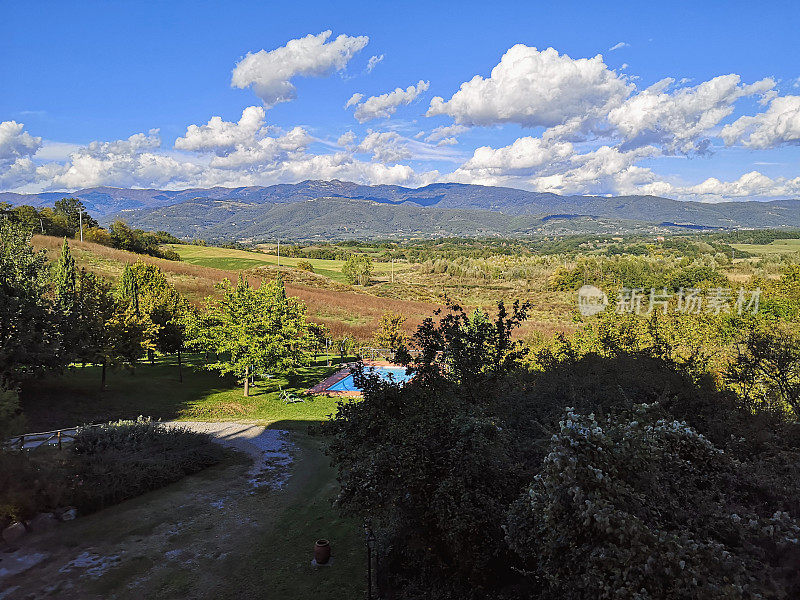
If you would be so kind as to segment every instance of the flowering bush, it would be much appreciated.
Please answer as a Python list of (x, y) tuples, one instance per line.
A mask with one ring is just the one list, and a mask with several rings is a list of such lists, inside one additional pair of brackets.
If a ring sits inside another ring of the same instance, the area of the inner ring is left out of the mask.
[(511, 508), (505, 529), (507, 540), (533, 574), (561, 598), (781, 598), (797, 597), (798, 581), (796, 569), (800, 556), (800, 522), (783, 510), (783, 499), (775, 495), (751, 466), (732, 458), (685, 423), (656, 417), (656, 407), (638, 404), (629, 414), (610, 416), (603, 420), (568, 409), (551, 441), (549, 451), (528, 492)]

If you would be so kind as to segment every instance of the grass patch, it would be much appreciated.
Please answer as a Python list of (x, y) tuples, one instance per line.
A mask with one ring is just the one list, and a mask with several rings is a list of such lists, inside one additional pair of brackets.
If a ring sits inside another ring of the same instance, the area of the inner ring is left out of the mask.
[[(246, 555), (230, 555), (220, 567), (229, 574), (225, 588), (216, 591), (215, 597), (222, 599), (257, 598), (269, 589), (269, 597), (292, 599), (311, 598), (337, 600), (362, 599), (365, 594), (365, 555), (362, 524), (355, 519), (342, 517), (333, 506), (331, 502), (338, 490), (335, 473), (322, 449), (322, 441), (299, 431), (296, 423), (278, 422), (276, 428), (295, 430), (293, 440), (301, 449), (299, 460), (294, 466), (288, 498), (283, 498), (278, 508), (271, 535), (259, 535), (248, 549)], [(313, 569), (310, 564), (314, 542), (320, 538), (330, 539), (332, 547), (333, 567)]]
[(106, 391), (100, 392), (100, 368), (92, 366), (68, 368), (63, 375), (52, 375), (27, 383), (22, 390), (21, 403), (28, 422), (27, 431), (44, 431), (75, 426), (80, 424), (132, 419), (142, 415), (164, 420), (226, 420), (253, 421), (266, 424), (285, 419), (304, 421), (324, 419), (335, 410), (335, 399), (320, 397), (289, 405), (281, 403), (279, 387), (300, 394), (340, 368), (338, 356), (333, 362), (334, 366), (329, 367), (324, 363), (302, 368), (292, 375), (284, 375), (256, 382), (249, 397), (244, 397), (240, 385), (231, 377), (223, 377), (202, 369), (203, 355), (188, 355), (183, 371), (184, 381), (179, 383), (177, 367), (173, 357), (159, 357), (154, 364), (144, 363), (133, 369), (120, 369), (109, 372)]
[(776, 254), (784, 254), (800, 252), (800, 239), (779, 239), (767, 244), (730, 244), (733, 248), (753, 254), (757, 255)]

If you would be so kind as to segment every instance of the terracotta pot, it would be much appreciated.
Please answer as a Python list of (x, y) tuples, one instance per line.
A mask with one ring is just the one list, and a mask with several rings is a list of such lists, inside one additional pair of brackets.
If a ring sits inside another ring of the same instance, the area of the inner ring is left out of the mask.
[(329, 541), (325, 539), (321, 539), (316, 541), (314, 552), (314, 558), (317, 564), (327, 564), (330, 558), (331, 554), (331, 549)]

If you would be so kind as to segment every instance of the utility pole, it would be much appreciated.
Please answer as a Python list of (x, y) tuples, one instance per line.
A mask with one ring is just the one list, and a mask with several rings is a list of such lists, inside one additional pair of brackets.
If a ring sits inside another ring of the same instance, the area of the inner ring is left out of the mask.
[(394, 264), (394, 259), (391, 259), (391, 282), (394, 283), (394, 268), (393, 270)]
[(83, 242), (83, 238), (82, 221), (82, 210), (79, 210), (79, 221), (80, 237), (80, 241)]
[(277, 245), (277, 266), (280, 266), (280, 241), (278, 238)]

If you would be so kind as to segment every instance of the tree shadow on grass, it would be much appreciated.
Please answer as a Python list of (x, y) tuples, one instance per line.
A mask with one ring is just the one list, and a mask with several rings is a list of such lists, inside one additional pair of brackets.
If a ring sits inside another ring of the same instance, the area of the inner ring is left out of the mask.
[(319, 382), (339, 367), (324, 364), (298, 369), (296, 373), (279, 375), (268, 380), (257, 381), (249, 397), (244, 397), (242, 387), (233, 376), (220, 377), (217, 373), (202, 369), (204, 362), (202, 355), (185, 356), (182, 382), (178, 382), (178, 371), (173, 357), (159, 357), (154, 364), (142, 363), (134, 369), (108, 370), (106, 390), (100, 391), (100, 366), (70, 367), (62, 374), (52, 374), (27, 383), (22, 389), (21, 402), (27, 421), (26, 432), (44, 431), (84, 424), (136, 418), (140, 415), (166, 420), (182, 419), (271, 421), (288, 415), (304, 413), (305, 419), (315, 418), (308, 406), (293, 409), (280, 401), (280, 387), (294, 394), (299, 394)]

